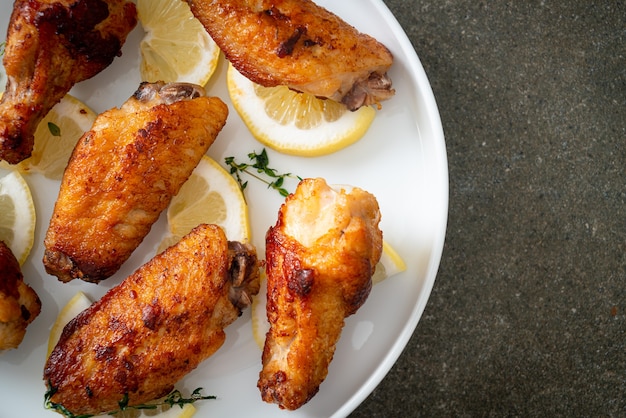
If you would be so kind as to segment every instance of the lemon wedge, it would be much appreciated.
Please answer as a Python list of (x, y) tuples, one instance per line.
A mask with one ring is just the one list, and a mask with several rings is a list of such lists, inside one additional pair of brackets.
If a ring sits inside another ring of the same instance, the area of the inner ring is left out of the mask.
[[(263, 349), (265, 341), (266, 334), (269, 330), (269, 323), (267, 319), (266, 309), (267, 303), (267, 280), (264, 274), (261, 277), (260, 289), (257, 295), (252, 298), (251, 311), (252, 318), (251, 322), (254, 340), (261, 349)], [(372, 281), (374, 285), (407, 269), (403, 260), (392, 246), (387, 242), (383, 240), (383, 250), (380, 261), (377, 263), (375, 273), (372, 277)]]
[(20, 265), (24, 263), (30, 253), (33, 245), (36, 220), (36, 214), (30, 189), (28, 185), (20, 173), (14, 170), (7, 171), (0, 169), (0, 240), (4, 242), (10, 248)]
[(266, 88), (254, 83), (239, 73), (230, 63), (227, 72), (227, 84), (229, 95), (237, 112), (254, 137), (263, 144), (277, 151), (291, 155), (313, 157), (333, 153), (356, 142), (366, 133), (375, 117), (376, 112), (372, 106), (365, 106), (351, 113), (344, 105), (330, 100), (319, 99), (309, 94), (296, 92), (284, 86)]
[(221, 227), (230, 241), (250, 242), (250, 226), (248, 208), (239, 185), (229, 173), (216, 162), (208, 156), (203, 156), (200, 162), (178, 193), (172, 200), (167, 210), (167, 216), (169, 235), (163, 240), (158, 249), (158, 253), (174, 244), (199, 224), (215, 224)]
[(141, 61), (140, 70), (142, 80), (152, 82), (158, 81), (173, 82), (189, 82), (204, 86), (208, 81), (216, 69), (219, 58), (220, 50), (201, 24), (193, 15), (187, 3), (180, 0), (137, 0), (138, 17), (146, 33), (140, 44)]

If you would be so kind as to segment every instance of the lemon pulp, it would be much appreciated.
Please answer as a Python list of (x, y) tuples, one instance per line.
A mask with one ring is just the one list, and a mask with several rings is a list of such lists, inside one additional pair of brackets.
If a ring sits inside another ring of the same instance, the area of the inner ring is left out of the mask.
[(372, 106), (365, 106), (351, 113), (344, 105), (330, 100), (321, 99), (309, 94), (292, 91), (287, 86), (263, 87), (254, 83), (239, 73), (230, 63), (227, 72), (227, 84), (229, 95), (237, 112), (251, 133), (258, 141), (275, 150), (286, 154), (311, 157), (329, 154), (340, 150), (360, 140), (365, 134), (373, 122), (376, 112)]
[(239, 185), (228, 172), (208, 156), (203, 156), (200, 162), (178, 193), (171, 201), (167, 211), (167, 217), (169, 234), (159, 246), (159, 252), (176, 242), (199, 224), (215, 224), (221, 227), (224, 231), (229, 241), (250, 242), (250, 226), (248, 208)]
[(180, 0), (137, 0), (138, 17), (146, 33), (140, 44), (140, 52), (141, 56), (140, 71), (142, 80), (152, 82), (158, 81), (173, 82), (189, 82), (204, 86), (213, 74), (217, 66), (220, 50), (201, 24), (193, 15), (187, 3)]

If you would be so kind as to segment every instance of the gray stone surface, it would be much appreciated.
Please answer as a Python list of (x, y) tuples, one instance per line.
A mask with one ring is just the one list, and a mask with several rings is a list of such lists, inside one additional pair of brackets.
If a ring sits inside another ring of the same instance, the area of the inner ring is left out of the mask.
[(450, 177), (450, 206), (448, 231), (439, 275), (423, 317), (399, 361), (371, 396), (353, 413), (353, 417), (462, 416), (626, 416), (626, 148), (626, 6), (623, 1), (512, 1), (384, 0), (410, 37), (430, 80), (439, 107), (446, 136)]

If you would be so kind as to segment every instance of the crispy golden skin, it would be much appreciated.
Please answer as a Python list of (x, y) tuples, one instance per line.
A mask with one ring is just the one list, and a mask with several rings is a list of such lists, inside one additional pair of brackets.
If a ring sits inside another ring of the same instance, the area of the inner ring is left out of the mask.
[(99, 300), (68, 323), (45, 366), (44, 378), (50, 388), (57, 390), (50, 400), (76, 414), (95, 414), (117, 409), (119, 401), (128, 396), (128, 405), (137, 405), (163, 396), (172, 390), (175, 383), (218, 349), (225, 340), (224, 328), (238, 318), (259, 288), (259, 268), (254, 248), (246, 244), (228, 242), (220, 227), (213, 225), (199, 225), (178, 243), (152, 259)]
[(0, 240), (0, 352), (3, 350), (17, 348), (23, 339), (28, 325), (38, 316), (41, 310), (41, 302), (35, 291), (24, 282), (19, 263), (10, 249), (4, 242)]
[(104, 69), (118, 56), (129, 32), (135, 27), (137, 21), (135, 5), (127, 0), (15, 0), (8, 28), (5, 53), (3, 61), (8, 79), (6, 89), (0, 103), (0, 158), (14, 164), (30, 156), (33, 148), (33, 136), (38, 124), (49, 111), (76, 83), (92, 77)]
[(92, 128), (77, 143), (63, 177), (59, 194), (45, 239), (44, 264), (48, 273), (55, 275), (63, 282), (78, 278), (96, 283), (115, 273), (145, 237), (153, 224), (191, 174), (224, 125), (228, 114), (227, 106), (218, 98), (204, 96), (204, 90), (199, 86), (184, 83), (154, 84), (143, 83), (134, 95), (119, 109), (111, 109), (98, 116)]
[(377, 103), (392, 96), (391, 81), (385, 74), (393, 61), (392, 55), (386, 47), (368, 35), (361, 33), (338, 17), (309, 0), (187, 0), (193, 13), (201, 22), (235, 68), (249, 79), (264, 86), (285, 85), (295, 90), (345, 103), (349, 109), (354, 110), (362, 106)]
[(263, 366), (258, 383), (264, 402), (276, 403), (283, 409), (297, 409), (312, 398), (325, 378), (344, 324), (344, 318), (354, 313), (365, 301), (371, 289), (371, 277), (382, 253), (382, 233), (378, 227), (380, 216), (378, 205), (374, 196), (360, 189), (336, 192), (321, 179), (305, 179), (299, 185), (295, 193), (287, 198), (279, 213), (277, 224), (269, 230), (266, 237), (267, 315), (271, 327), (267, 334), (262, 357)]

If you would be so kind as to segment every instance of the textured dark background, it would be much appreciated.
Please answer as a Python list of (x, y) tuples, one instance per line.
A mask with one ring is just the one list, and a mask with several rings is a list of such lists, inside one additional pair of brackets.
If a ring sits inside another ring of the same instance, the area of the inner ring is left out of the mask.
[(441, 267), (429, 302), (415, 333), (395, 366), (369, 398), (354, 412), (353, 417), (462, 416), (626, 416), (626, 147), (626, 4), (622, 1), (509, 1), (385, 0), (410, 38), (430, 80), (441, 114), (449, 161), (450, 185), (449, 223)]

